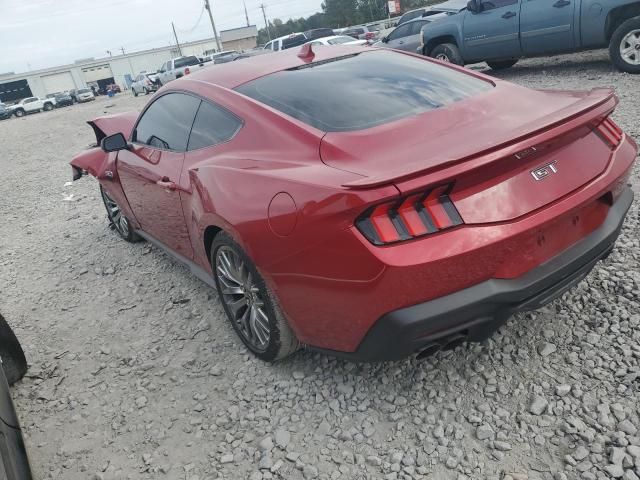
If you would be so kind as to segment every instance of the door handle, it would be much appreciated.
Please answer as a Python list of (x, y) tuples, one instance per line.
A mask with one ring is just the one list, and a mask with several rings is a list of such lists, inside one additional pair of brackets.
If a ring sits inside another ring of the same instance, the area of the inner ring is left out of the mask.
[(167, 177), (163, 177), (162, 179), (157, 181), (156, 184), (160, 187), (170, 191), (174, 191), (177, 188), (176, 184)]
[(502, 18), (507, 19), (509, 19), (514, 17), (518, 14), (514, 13), (516, 12), (510, 11), (502, 15)]
[(558, 0), (553, 6), (556, 8), (561, 8), (570, 5), (571, 2), (567, 0)]

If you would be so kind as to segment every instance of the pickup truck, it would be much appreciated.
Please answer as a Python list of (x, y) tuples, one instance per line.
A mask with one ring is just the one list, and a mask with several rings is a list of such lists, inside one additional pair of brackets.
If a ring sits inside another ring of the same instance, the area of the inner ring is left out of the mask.
[(43, 110), (48, 111), (52, 110), (55, 106), (55, 100), (48, 98), (44, 99), (44, 100), (37, 97), (29, 97), (22, 100), (18, 103), (9, 107), (10, 111), (17, 117), (23, 117), (25, 114), (39, 112)]
[(160, 85), (165, 85), (169, 82), (188, 74), (197, 69), (201, 68), (204, 64), (197, 56), (187, 56), (173, 59), (166, 62), (160, 68), (157, 73), (157, 80)]
[(460, 65), (486, 61), (492, 69), (502, 69), (511, 67), (522, 57), (542, 56), (609, 47), (610, 59), (619, 70), (630, 73), (640, 73), (640, 0), (469, 0), (466, 9), (457, 14), (431, 23), (422, 30), (422, 40), (418, 53)]

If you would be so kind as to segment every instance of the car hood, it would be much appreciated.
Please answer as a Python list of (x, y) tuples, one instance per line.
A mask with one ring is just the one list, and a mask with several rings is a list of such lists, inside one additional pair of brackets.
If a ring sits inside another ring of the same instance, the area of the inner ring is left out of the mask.
[(320, 150), (322, 161), (330, 166), (361, 175), (365, 178), (344, 186), (363, 188), (381, 184), (449, 166), (498, 149), (565, 122), (585, 112), (610, 103), (609, 113), (615, 106), (616, 102), (612, 89), (597, 89), (587, 92), (536, 91), (499, 81), (493, 89), (452, 104), (390, 123), (359, 131), (343, 132), (329, 132), (323, 138)]

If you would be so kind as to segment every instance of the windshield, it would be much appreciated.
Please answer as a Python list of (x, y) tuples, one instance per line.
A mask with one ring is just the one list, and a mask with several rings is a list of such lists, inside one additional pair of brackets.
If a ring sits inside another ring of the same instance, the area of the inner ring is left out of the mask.
[(174, 68), (181, 68), (183, 67), (196, 65), (200, 63), (199, 59), (195, 56), (189, 56), (191, 57), (187, 57), (176, 59), (174, 62)]
[(293, 48), (291, 47), (299, 46), (305, 43), (306, 43), (307, 39), (305, 35), (301, 34), (297, 34), (299, 35), (294, 35), (285, 39), (282, 40), (282, 49)]
[(354, 42), (354, 38), (346, 36), (340, 36), (342, 37), (337, 37), (333, 39), (328, 40), (327, 42), (331, 45), (346, 44), (344, 43)]
[(388, 51), (379, 50), (335, 59), (268, 75), (238, 87), (238, 91), (323, 131), (348, 131), (365, 129), (445, 106), (492, 88), (491, 83), (420, 58)]

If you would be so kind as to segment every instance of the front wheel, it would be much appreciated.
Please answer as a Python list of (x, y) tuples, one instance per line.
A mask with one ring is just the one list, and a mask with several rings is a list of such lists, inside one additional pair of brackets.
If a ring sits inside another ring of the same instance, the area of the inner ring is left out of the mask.
[(25, 115), (25, 111), (23, 109), (19, 109), (15, 111), (14, 114), (17, 117), (23, 117)]
[(46, 103), (43, 107), (44, 111), (51, 111), (53, 109), (53, 105), (49, 103)]
[(269, 362), (280, 360), (294, 353), (299, 347), (299, 343), (279, 307), (276, 300), (250, 258), (228, 234), (221, 232), (214, 239), (211, 250), (211, 262), (218, 294), (226, 314), (234, 329), (248, 349), (260, 359)]
[(635, 74), (640, 74), (640, 16), (624, 21), (614, 32), (610, 41), (609, 51), (612, 62), (620, 71)]
[(459, 49), (455, 44), (446, 43), (438, 45), (431, 50), (430, 56), (444, 62), (448, 63), (452, 63), (456, 65), (463, 66), (464, 64), (464, 60)]
[(488, 66), (493, 70), (502, 70), (507, 69), (515, 65), (518, 61), (518, 59), (509, 59), (511, 60), (495, 61), (487, 61)]
[(141, 237), (135, 233), (131, 227), (128, 219), (124, 215), (121, 209), (115, 201), (107, 193), (100, 184), (100, 191), (107, 213), (110, 226), (126, 241), (133, 243), (140, 241)]
[(132, 90), (135, 98), (136, 97), (138, 96), (138, 93), (135, 88), (132, 88)]

